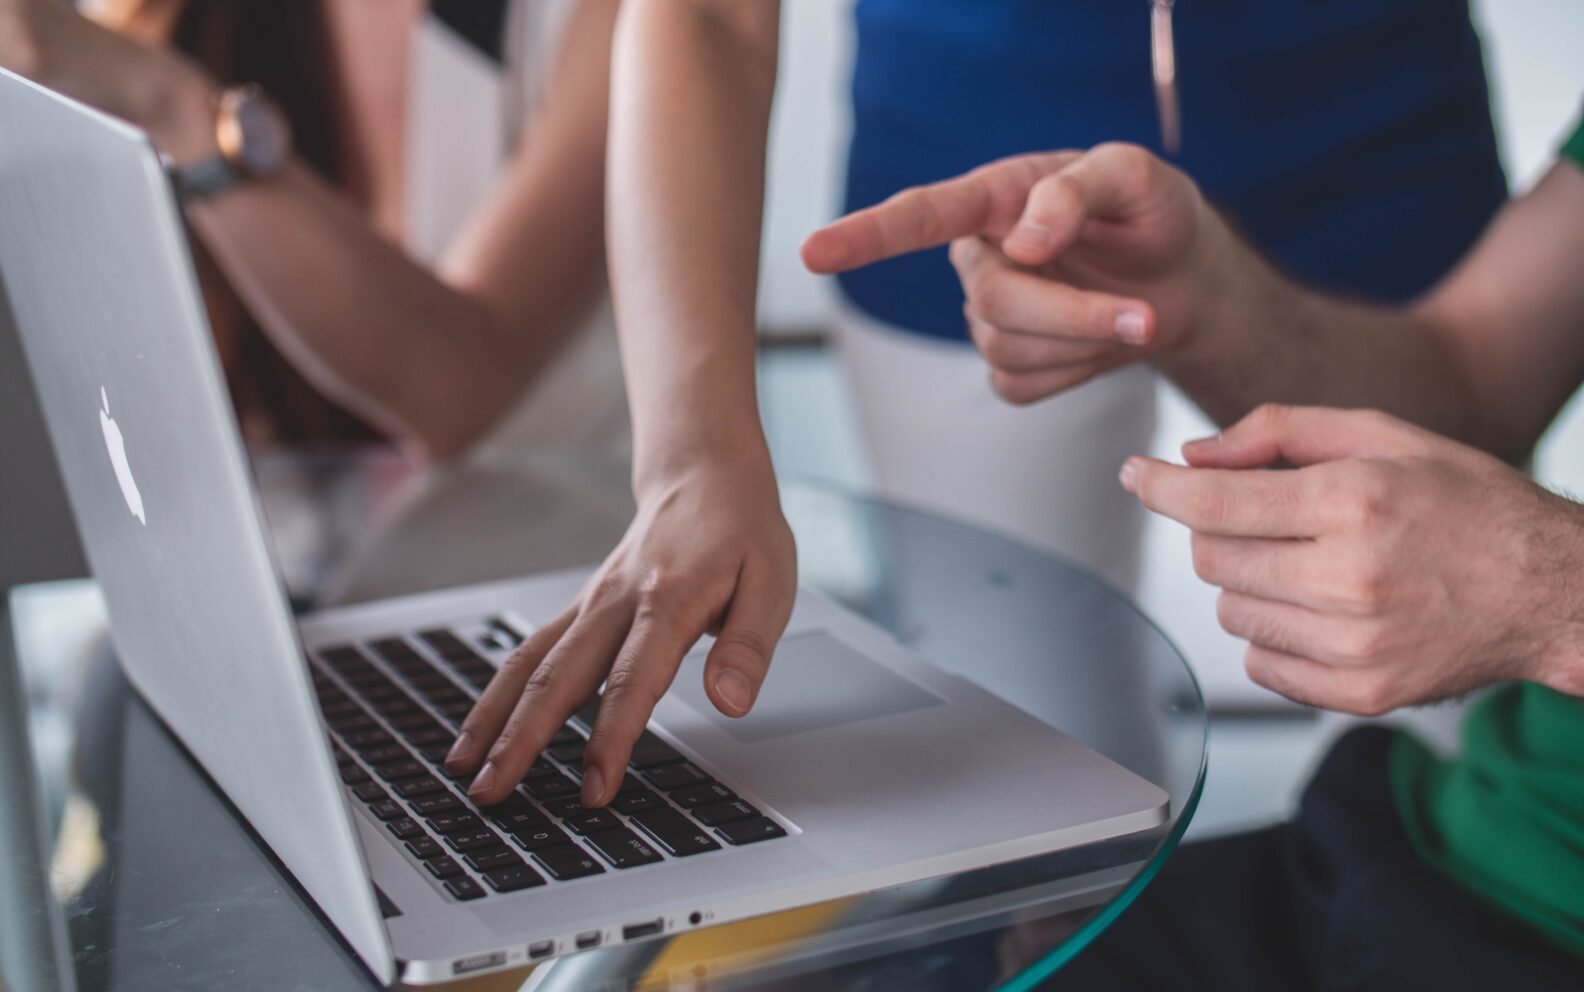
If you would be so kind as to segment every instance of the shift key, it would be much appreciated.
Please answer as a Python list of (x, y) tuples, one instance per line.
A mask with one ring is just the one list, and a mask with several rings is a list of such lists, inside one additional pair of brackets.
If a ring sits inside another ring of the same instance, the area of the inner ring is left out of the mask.
[(631, 817), (644, 832), (653, 837), (666, 852), (678, 858), (717, 849), (720, 845), (710, 837), (707, 832), (684, 816), (669, 808), (657, 808), (635, 814)]

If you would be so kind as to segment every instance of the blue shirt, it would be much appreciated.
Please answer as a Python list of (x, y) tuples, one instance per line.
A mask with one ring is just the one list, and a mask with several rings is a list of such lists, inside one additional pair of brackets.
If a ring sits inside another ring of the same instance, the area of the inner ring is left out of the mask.
[[(1479, 42), (1462, 0), (1178, 0), (1174, 14), (1183, 143), (1176, 160), (1264, 251), (1305, 282), (1373, 298), (1398, 301), (1426, 289), (1468, 249), (1506, 197), (1506, 180), (1497, 154)], [(902, 188), (953, 176), (1005, 155), (1126, 140), (1159, 150), (1150, 62), (1148, 0), (858, 0), (858, 52), (853, 80), (854, 130), (848, 164), (847, 210), (874, 204)], [(841, 277), (842, 290), (858, 308), (895, 325), (939, 337), (965, 337), (961, 289), (942, 249), (888, 261)]]

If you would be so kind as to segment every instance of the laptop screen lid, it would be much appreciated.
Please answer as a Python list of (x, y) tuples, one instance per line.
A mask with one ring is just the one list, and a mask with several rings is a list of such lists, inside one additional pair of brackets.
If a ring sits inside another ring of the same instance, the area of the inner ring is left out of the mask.
[(382, 981), (394, 981), (394, 960), (316, 708), (300, 642), (265, 535), (236, 420), (223, 383), (173, 194), (157, 155), (140, 132), (0, 69), (0, 272), (92, 572), (103, 589), (121, 662), (135, 684)]

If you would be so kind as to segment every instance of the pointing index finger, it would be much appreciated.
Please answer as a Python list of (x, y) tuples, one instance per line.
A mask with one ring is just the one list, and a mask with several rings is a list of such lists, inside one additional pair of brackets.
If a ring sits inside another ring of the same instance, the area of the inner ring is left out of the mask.
[(976, 234), (1000, 238), (1016, 223), (1030, 188), (1040, 177), (1070, 161), (1078, 153), (1064, 152), (1021, 156), (996, 162), (949, 180), (903, 190), (883, 202), (848, 215), (811, 234), (802, 247), (803, 262), (813, 273), (828, 274), (846, 271), (906, 253), (942, 245), (958, 238)]

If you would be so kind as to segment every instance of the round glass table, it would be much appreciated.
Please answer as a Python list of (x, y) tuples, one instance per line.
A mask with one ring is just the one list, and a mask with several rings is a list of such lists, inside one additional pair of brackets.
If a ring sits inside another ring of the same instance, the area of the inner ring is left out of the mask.
[[(457, 983), (466, 989), (876, 989), (1032, 989), (1078, 952), (1138, 895), (1176, 845), (1192, 815), (1204, 776), (1206, 712), (1191, 671), (1175, 648), (1125, 597), (1068, 563), (965, 525), (816, 484), (789, 482), (782, 497), (798, 541), (801, 580), (877, 624), (935, 665), (990, 691), (1161, 787), (1171, 796), (1167, 820), (1143, 833), (658, 940), (589, 951), (529, 969)], [(377, 985), (294, 883), (121, 677), (107, 646), (104, 607), (87, 581), (21, 587), (8, 598), (0, 653), (0, 862), (14, 867), (0, 879), (0, 977), (14, 989), (365, 989)], [(329, 606), (594, 562), (618, 539), (631, 512), (624, 466), (544, 453), (501, 452), (456, 467), (419, 469), (391, 456), (343, 453), (262, 457), (255, 467), (287, 587), (299, 607)]]

